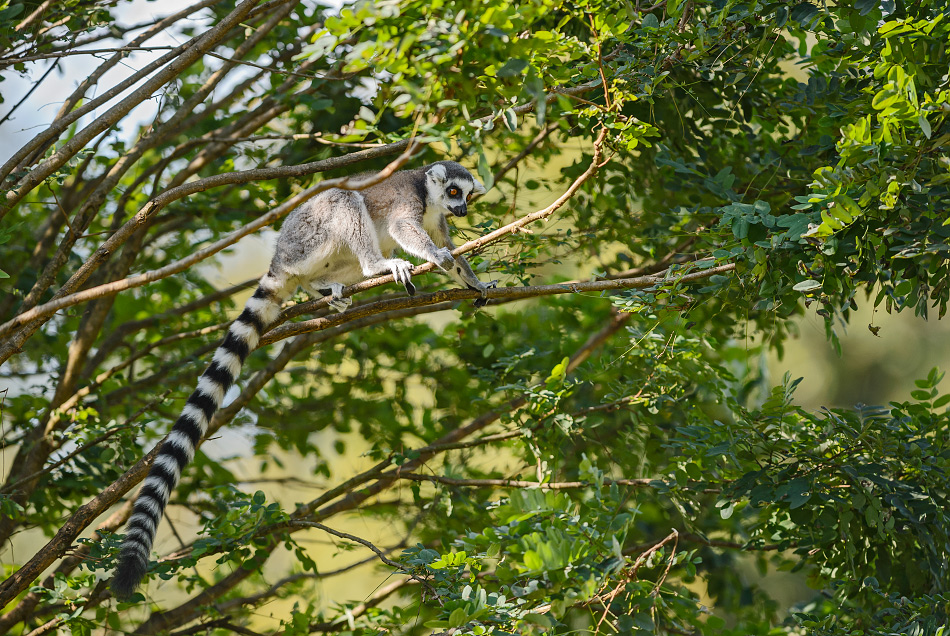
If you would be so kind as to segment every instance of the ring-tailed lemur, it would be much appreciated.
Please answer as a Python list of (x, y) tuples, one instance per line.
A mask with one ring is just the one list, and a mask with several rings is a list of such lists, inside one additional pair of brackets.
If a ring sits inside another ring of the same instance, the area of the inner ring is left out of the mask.
[(409, 278), (413, 264), (398, 258), (386, 258), (397, 246), (412, 255), (431, 261), (464, 286), (484, 291), (495, 283), (481, 283), (463, 257), (455, 258), (446, 217), (450, 214), (460, 217), (467, 215), (467, 204), (474, 194), (486, 192), (484, 186), (457, 162), (442, 161), (417, 169), (396, 172), (384, 181), (360, 191), (329, 189), (292, 211), (282, 227), (270, 268), (219, 346), (154, 461), (138, 495), (126, 531), (111, 589), (116, 597), (129, 598), (145, 574), (155, 535), (170, 495), (224, 397), (236, 379), (247, 355), (256, 347), (262, 334), (278, 315), (281, 305), (300, 285), (308, 291), (331, 296), (330, 305), (343, 312), (352, 300), (341, 296), (343, 286), (370, 276), (390, 272), (412, 294), (415, 290)]

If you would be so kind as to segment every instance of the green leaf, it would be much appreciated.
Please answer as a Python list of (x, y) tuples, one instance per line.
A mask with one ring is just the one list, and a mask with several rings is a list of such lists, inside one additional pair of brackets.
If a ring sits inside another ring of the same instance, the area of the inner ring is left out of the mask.
[(706, 625), (715, 630), (722, 630), (726, 625), (725, 620), (718, 616), (714, 615), (709, 615), (706, 619)]
[(950, 394), (946, 394), (934, 400), (932, 404), (933, 408), (940, 408), (950, 403)]
[(538, 613), (530, 612), (524, 615), (524, 621), (547, 628), (554, 627), (556, 623), (552, 618), (546, 614), (540, 614)]
[(494, 178), (493, 173), (486, 157), (484, 151), (480, 150), (477, 168), (480, 180), (481, 180), (486, 190), (490, 190), (494, 184)]
[(822, 285), (819, 281), (813, 280), (806, 280), (798, 283), (793, 286), (793, 289), (797, 291), (805, 292), (820, 288)]
[(507, 127), (510, 131), (515, 132), (518, 126), (517, 121), (517, 116), (513, 109), (508, 108), (503, 113), (503, 119)]
[(811, 497), (810, 489), (812, 484), (803, 479), (794, 479), (788, 485), (788, 499), (790, 508), (795, 509), (799, 508), (809, 501)]
[(460, 607), (452, 611), (448, 619), (449, 627), (454, 628), (460, 627), (466, 623), (468, 618), (468, 614), (465, 609)]
[(505, 78), (514, 77), (521, 74), (528, 66), (528, 61), (523, 59), (514, 58), (509, 60), (497, 71), (496, 76), (500, 78)]

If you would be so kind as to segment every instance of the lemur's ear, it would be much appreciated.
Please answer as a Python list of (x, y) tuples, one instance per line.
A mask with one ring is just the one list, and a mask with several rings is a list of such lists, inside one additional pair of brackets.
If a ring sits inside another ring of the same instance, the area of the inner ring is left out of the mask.
[(444, 166), (438, 164), (432, 166), (427, 169), (426, 174), (427, 178), (441, 184), (445, 182), (447, 174)]
[(480, 195), (485, 193), (487, 191), (484, 185), (476, 178), (472, 177), (473, 182), (474, 186), (473, 188), (473, 192)]

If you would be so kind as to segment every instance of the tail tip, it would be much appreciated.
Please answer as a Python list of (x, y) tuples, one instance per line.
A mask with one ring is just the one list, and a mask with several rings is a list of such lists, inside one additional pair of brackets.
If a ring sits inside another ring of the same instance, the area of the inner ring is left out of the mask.
[(128, 556), (123, 555), (120, 560), (111, 584), (111, 590), (114, 597), (121, 601), (128, 600), (135, 592), (145, 574), (147, 567), (147, 561), (137, 556)]

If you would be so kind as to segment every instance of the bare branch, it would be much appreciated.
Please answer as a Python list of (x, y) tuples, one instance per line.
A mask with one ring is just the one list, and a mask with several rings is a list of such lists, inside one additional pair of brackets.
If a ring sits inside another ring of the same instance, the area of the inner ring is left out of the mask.
[[(70, 232), (66, 235), (57, 251), (38, 278), (22, 303), (21, 312), (32, 309), (54, 280), (57, 273), (66, 263), (74, 245), (91, 222), (108, 195), (119, 182), (124, 174), (144, 156), (147, 151), (179, 131), (179, 127), (192, 111), (200, 104), (234, 67), (234, 63), (227, 63), (212, 73), (197, 91), (182, 104), (167, 121), (155, 126), (135, 143), (133, 147), (121, 156), (97, 182), (94, 190), (86, 195), (79, 211), (75, 213)], [(248, 36), (235, 51), (235, 56), (239, 57), (246, 54), (295, 8), (293, 4), (287, 4), (274, 13), (267, 21)], [(127, 274), (132, 263), (132, 259), (126, 258), (126, 266), (117, 268), (113, 276), (123, 276)], [(135, 235), (135, 240), (141, 242), (143, 227)], [(187, 170), (178, 176), (184, 180), (190, 176)], [(134, 252), (127, 245), (126, 256), (134, 256)]]
[(33, 82), (29, 89), (17, 103), (13, 105), (9, 111), (0, 119), (0, 124), (2, 124), (8, 120), (17, 110), (20, 106), (28, 100), (33, 93), (51, 73), (54, 70), (58, 67), (60, 61), (56, 60), (49, 67), (37, 81)]
[(54, 58), (59, 58), (78, 55), (96, 55), (108, 53), (114, 53), (140, 51), (145, 51), (168, 50), (175, 48), (171, 46), (156, 46), (152, 47), (132, 46), (124, 46), (120, 47), (99, 49), (75, 49), (48, 53), (10, 59), (11, 58), (0, 58), (0, 68), (18, 63), (29, 62)]
[[(379, 560), (393, 568), (401, 571), (405, 569), (402, 565), (388, 558), (382, 550), (367, 540), (348, 533), (336, 530), (318, 522), (301, 520), (296, 520), (291, 522), (292, 527), (305, 527), (316, 528), (334, 536), (348, 540), (360, 544), (374, 552)], [(414, 576), (410, 574), (414, 579)]]
[(495, 183), (499, 181), (512, 169), (530, 154), (559, 127), (557, 123), (552, 123), (544, 128), (526, 145), (524, 149), (511, 159), (493, 175)]
[(14, 27), (14, 31), (21, 31), (27, 28), (39, 19), (40, 19), (42, 15), (49, 7), (52, 3), (52, 0), (44, 0), (37, 8), (22, 21)]
[[(119, 62), (126, 54), (120, 53), (101, 65), (86, 82), (82, 83), (66, 102), (52, 125), (18, 150), (0, 169), (0, 182), (6, 179), (15, 167), (28, 156), (58, 137), (75, 121), (105, 104), (162, 66), (189, 52), (189, 58), (212, 46), (225, 34), (227, 29), (218, 30), (216, 25), (213, 41), (203, 40), (208, 34), (197, 36), (163, 56), (155, 60), (102, 94), (72, 111), (64, 112), (90, 86), (89, 81), (95, 82), (105, 71)], [(96, 125), (103, 124), (99, 132), (108, 129), (130, 109), (153, 93), (154, 77), (146, 93), (144, 85), (119, 105), (129, 107), (125, 112), (111, 110), (96, 120)], [(152, 29), (135, 39), (132, 44), (139, 44), (165, 29), (169, 25), (198, 9), (221, 0), (204, 0), (158, 22)], [(17, 195), (13, 192), (7, 193), (7, 201), (0, 201), (0, 219), (26, 194), (26, 190)], [(242, 5), (217, 26), (227, 23), (229, 30), (234, 17), (239, 17), (237, 21), (246, 16), (246, 6)], [(170, 67), (159, 76), (162, 80), (156, 88), (175, 76), (186, 67)], [(67, 157), (72, 155), (77, 148), (70, 148)]]

